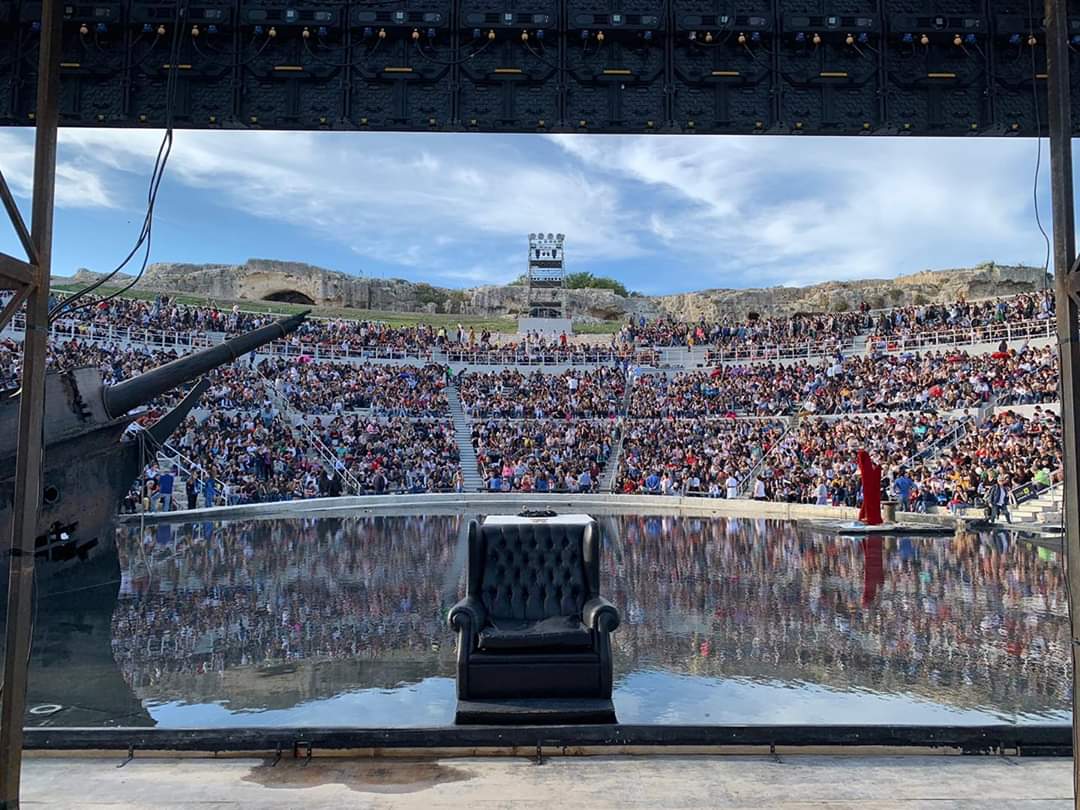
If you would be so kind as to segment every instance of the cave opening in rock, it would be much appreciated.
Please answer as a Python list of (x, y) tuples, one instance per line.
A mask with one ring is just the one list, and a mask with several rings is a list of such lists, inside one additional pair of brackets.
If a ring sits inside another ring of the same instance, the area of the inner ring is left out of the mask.
[(314, 305), (315, 301), (307, 295), (298, 291), (297, 290), (282, 290), (263, 296), (263, 300), (308, 305)]

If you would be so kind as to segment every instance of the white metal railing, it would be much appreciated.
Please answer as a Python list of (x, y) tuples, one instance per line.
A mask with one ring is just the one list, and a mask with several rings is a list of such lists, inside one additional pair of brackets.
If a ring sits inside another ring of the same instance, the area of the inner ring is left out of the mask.
[(710, 365), (719, 365), (725, 363), (807, 359), (833, 356), (851, 347), (854, 343), (854, 337), (839, 341), (831, 340), (802, 341), (782, 344), (761, 345), (757, 344), (715, 347), (709, 350), (706, 356), (706, 362)]
[[(204, 506), (227, 505), (227, 489), (224, 481), (209, 475), (203, 466), (180, 451), (168, 440), (163, 443), (156, 442), (150, 433), (139, 425), (137, 435), (147, 442), (153, 447), (155, 457), (159, 463), (163, 460), (168, 464), (175, 466), (190, 478), (193, 473), (198, 473), (213, 480), (215, 487), (214, 503), (204, 504)], [(175, 486), (180, 482), (174, 482), (173, 502), (176, 503), (176, 493)], [(140, 485), (145, 489), (145, 478), (140, 478)], [(205, 497), (205, 490), (200, 493), (196, 493), (196, 497), (201, 494)], [(188, 508), (195, 508), (193, 504), (189, 504)]]
[[(136, 326), (105, 325), (65, 319), (60, 319), (50, 325), (49, 333), (50, 339), (61, 343), (73, 340), (114, 343), (127, 342), (163, 349), (180, 349), (191, 350), (205, 348), (219, 342), (206, 333), (176, 330), (160, 330)], [(21, 313), (13, 318), (4, 331), (14, 336), (25, 332), (25, 316)]]
[[(589, 342), (585, 339), (560, 347), (486, 345), (481, 347), (446, 341), (402, 346), (352, 345), (365, 339), (347, 330), (318, 336), (300, 333), (260, 348), (259, 354), (280, 357), (309, 356), (316, 360), (361, 362), (369, 360), (394, 361), (452, 362), (473, 365), (596, 365), (626, 362), (684, 365), (704, 349), (706, 364), (823, 358), (853, 348), (855, 335), (836, 339), (786, 341), (764, 344), (752, 337), (725, 345), (699, 344), (692, 349), (679, 345), (656, 345), (649, 342)], [(1052, 317), (931, 331), (916, 330), (913, 334), (881, 335), (871, 332), (866, 343), (866, 352), (900, 352), (935, 346), (1053, 338), (1056, 323)], [(65, 316), (49, 327), (51, 336), (59, 340), (124, 341), (162, 348), (201, 348), (219, 343), (229, 335), (197, 329), (175, 330), (135, 325), (117, 325)], [(17, 335), (25, 330), (25, 316), (20, 311), (4, 329), (4, 334)], [(315, 323), (341, 323), (342, 319), (312, 318)], [(242, 312), (270, 316), (254, 307)]]
[(255, 351), (261, 356), (269, 356), (277, 358), (295, 358), (306, 356), (316, 361), (361, 362), (372, 360), (404, 361), (411, 360), (419, 360), (429, 363), (435, 361), (436, 352), (430, 348), (412, 347), (365, 346), (353, 347), (346, 345), (329, 345), (307, 341), (280, 340), (264, 345)]
[(975, 420), (969, 417), (965, 419), (951, 431), (933, 442), (917, 451), (912, 455), (904, 460), (900, 466), (905, 467), (912, 467), (918, 461), (936, 456), (942, 451), (952, 447), (964, 437), (975, 424)]
[(742, 478), (738, 480), (737, 491), (741, 497), (751, 497), (752, 493), (750, 490), (759, 473), (765, 466), (769, 458), (783, 445), (786, 438), (798, 429), (801, 421), (800, 417), (796, 415), (785, 424), (784, 431), (751, 467)]
[(472, 349), (465, 347), (448, 347), (441, 355), (445, 362), (458, 363), (468, 365), (506, 365), (529, 366), (560, 365), (612, 365), (622, 362), (635, 362), (636, 354), (632, 351), (619, 351), (606, 347), (590, 348), (578, 346), (565, 349), (531, 349), (526, 347), (514, 349), (504, 349), (496, 347), (485, 349)]
[(346, 490), (352, 494), (360, 494), (361, 488), (359, 483), (343, 464), (339, 464), (340, 459), (322, 440), (318, 434), (306, 421), (303, 414), (293, 408), (287, 397), (279, 391), (273, 381), (265, 377), (261, 377), (263, 386), (279, 409), (289, 415), (295, 427), (298, 426), (309, 444), (321, 458), (329, 473), (340, 473), (346, 485)]
[(1042, 484), (1032, 481), (1011, 491), (1010, 497), (1013, 504), (1018, 505), (1037, 498), (1059, 486), (1064, 480), (1064, 470), (1062, 466), (1051, 472), (1051, 480), (1049, 484)]
[(996, 323), (978, 326), (936, 331), (929, 331), (906, 335), (871, 335), (866, 342), (866, 353), (885, 352), (901, 352), (930, 347), (962, 345), (981, 343), (1013, 342), (1019, 340), (1044, 339), (1053, 338), (1056, 333), (1056, 321), (1052, 319), (1031, 320)]

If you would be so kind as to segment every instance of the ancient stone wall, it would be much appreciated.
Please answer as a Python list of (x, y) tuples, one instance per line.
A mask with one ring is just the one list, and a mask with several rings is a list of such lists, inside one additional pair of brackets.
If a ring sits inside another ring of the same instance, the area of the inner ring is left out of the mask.
[[(821, 283), (806, 287), (778, 287), (758, 289), (716, 289), (655, 297), (637, 296), (623, 297), (604, 289), (563, 290), (566, 313), (576, 321), (599, 321), (663, 315), (679, 320), (714, 319), (728, 315), (743, 317), (749, 312), (781, 317), (801, 312), (834, 312), (856, 310), (864, 300), (874, 308), (1009, 295), (1041, 289), (1045, 280), (1041, 268), (1005, 266), (988, 263), (974, 268), (921, 272), (895, 278)], [(491, 317), (517, 318), (527, 313), (525, 286), (484, 286), (461, 291), (403, 280), (362, 277), (297, 262), (251, 259), (241, 265), (156, 264), (149, 267), (139, 287), (145, 290), (194, 295), (213, 300), (309, 300), (318, 305), (384, 311), (444, 313)], [(82, 270), (71, 281), (86, 283), (98, 275)]]

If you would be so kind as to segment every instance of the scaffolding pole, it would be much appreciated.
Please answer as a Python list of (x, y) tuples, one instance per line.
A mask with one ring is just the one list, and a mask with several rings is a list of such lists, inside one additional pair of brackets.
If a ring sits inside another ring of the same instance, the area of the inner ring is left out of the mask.
[(25, 298), (26, 316), (12, 519), (2, 695), (0, 699), (0, 810), (14, 810), (19, 807), (24, 719), (32, 626), (35, 539), (38, 525), (42, 482), (44, 393), (59, 105), (62, 20), (62, 4), (57, 0), (43, 0), (37, 103), (30, 238), (5, 182), (0, 181), (0, 197), (27, 253), (26, 261), (8, 259), (4, 264), (13, 272), (0, 278), (0, 286), (16, 290), (16, 298)]
[(1077, 758), (1080, 753), (1078, 729), (1080, 691), (1077, 687), (1080, 670), (1077, 665), (1080, 640), (1080, 613), (1074, 600), (1080, 597), (1080, 453), (1080, 415), (1076, 408), (1080, 395), (1080, 317), (1076, 296), (1080, 280), (1076, 260), (1072, 163), (1072, 137), (1067, 7), (1065, 0), (1045, 0), (1047, 36), (1048, 112), (1053, 225), (1053, 253), (1061, 386), (1061, 410), (1063, 433), (1064, 479), (1063, 507), (1064, 513), (1064, 543), (1072, 644), (1073, 712), (1072, 735), (1073, 740), (1074, 806), (1080, 810), (1080, 795), (1077, 791)]

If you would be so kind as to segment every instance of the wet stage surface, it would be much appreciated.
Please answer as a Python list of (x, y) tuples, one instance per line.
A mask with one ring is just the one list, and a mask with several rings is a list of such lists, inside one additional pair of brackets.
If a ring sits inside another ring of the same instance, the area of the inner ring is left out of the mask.
[[(692, 724), (909, 724), (1068, 723), (1070, 696), (1066, 600), (1060, 555), (999, 532), (947, 537), (839, 537), (794, 523), (740, 519), (620, 515), (600, 518), (605, 530), (601, 591), (621, 609), (624, 623), (613, 636), (616, 712), (623, 723)], [(444, 618), (464, 587), (463, 518), (411, 516), (301, 519), (160, 525), (122, 529), (118, 540), (122, 575), (118, 586), (39, 600), (35, 626), (27, 726), (147, 725), (193, 728), (244, 726), (441, 726), (454, 722), (455, 639)]]

